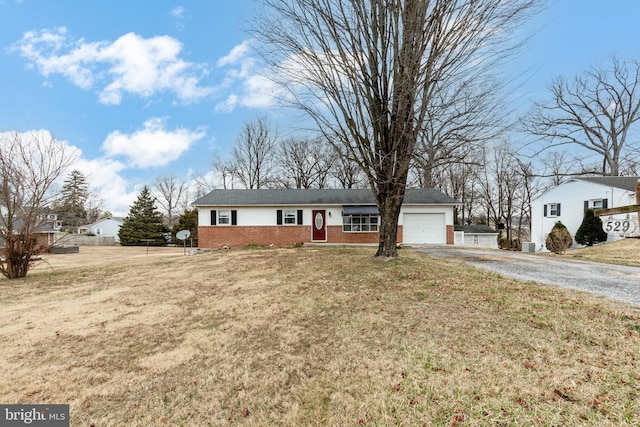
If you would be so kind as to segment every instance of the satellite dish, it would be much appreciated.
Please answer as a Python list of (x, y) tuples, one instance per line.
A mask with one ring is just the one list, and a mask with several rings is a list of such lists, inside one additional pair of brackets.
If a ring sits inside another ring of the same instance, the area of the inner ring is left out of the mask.
[(188, 230), (181, 230), (176, 234), (176, 238), (183, 240), (187, 239), (190, 235), (190, 231)]

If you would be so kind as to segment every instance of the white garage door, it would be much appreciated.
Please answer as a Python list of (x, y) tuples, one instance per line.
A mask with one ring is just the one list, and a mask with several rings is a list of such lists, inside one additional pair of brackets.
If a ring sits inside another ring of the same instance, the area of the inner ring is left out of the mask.
[(446, 244), (446, 237), (445, 214), (433, 213), (405, 213), (403, 217), (403, 242), (407, 244)]

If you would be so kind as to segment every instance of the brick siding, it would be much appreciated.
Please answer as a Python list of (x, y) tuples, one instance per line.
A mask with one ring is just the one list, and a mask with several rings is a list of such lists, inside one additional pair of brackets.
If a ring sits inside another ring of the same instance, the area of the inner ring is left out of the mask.
[[(311, 226), (199, 226), (198, 231), (198, 247), (205, 248), (240, 247), (250, 245), (268, 246), (272, 244), (276, 246), (289, 246), (301, 243), (311, 243)], [(352, 232), (346, 233), (342, 231), (342, 226), (327, 226), (327, 243), (340, 244), (379, 244), (379, 232)], [(402, 226), (399, 226), (397, 239), (401, 244)]]
[(446, 244), (449, 245), (454, 245), (454, 226), (452, 225), (447, 225), (446, 228)]
[[(40, 254), (48, 252), (49, 248), (53, 243), (53, 235), (45, 233), (37, 233), (36, 254)], [(0, 242), (0, 255), (4, 255), (5, 251), (4, 242)]]

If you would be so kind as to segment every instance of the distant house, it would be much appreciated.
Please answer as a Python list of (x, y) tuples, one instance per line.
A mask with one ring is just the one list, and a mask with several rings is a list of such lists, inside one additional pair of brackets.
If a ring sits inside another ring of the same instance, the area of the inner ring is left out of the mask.
[(487, 225), (454, 225), (455, 243), (457, 245), (476, 246), (497, 249), (498, 247), (498, 232)]
[(119, 217), (107, 217), (99, 220), (91, 224), (78, 227), (78, 234), (92, 235), (99, 236), (114, 237), (116, 242), (120, 241), (118, 234), (120, 228), (123, 224), (125, 218)]
[[(61, 221), (58, 220), (57, 215), (48, 208), (42, 208), (39, 214), (38, 225), (35, 229), (34, 235), (35, 233), (37, 240), (36, 248), (37, 247), (39, 252), (43, 252), (48, 250), (48, 248), (54, 244), (56, 240), (56, 236), (60, 231), (61, 225)], [(14, 233), (19, 233), (24, 228), (24, 221), (20, 218), (14, 220), (13, 227)], [(5, 247), (5, 241), (0, 237), (0, 248)]]
[[(531, 242), (535, 243), (537, 250), (545, 250), (545, 240), (555, 223), (559, 221), (566, 226), (573, 238), (582, 222), (586, 209), (603, 209), (636, 204), (635, 188), (639, 177), (581, 177), (572, 179), (551, 189), (531, 202)], [(607, 242), (621, 239), (622, 235), (614, 233), (609, 233)], [(638, 235), (637, 229), (634, 235)]]
[[(202, 248), (239, 247), (253, 244), (265, 246), (269, 245), (284, 246), (299, 243), (338, 244), (377, 244), (379, 240), (380, 215), (371, 190), (365, 189), (254, 189), (232, 190), (219, 189), (211, 192), (192, 203), (198, 210), (198, 246)], [(400, 212), (397, 242), (405, 244), (453, 244), (453, 208), (461, 203), (434, 189), (408, 189)]]

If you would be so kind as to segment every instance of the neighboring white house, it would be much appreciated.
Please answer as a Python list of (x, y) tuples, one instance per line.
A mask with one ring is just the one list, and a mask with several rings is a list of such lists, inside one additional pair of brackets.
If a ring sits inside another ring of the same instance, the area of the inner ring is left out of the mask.
[[(566, 226), (573, 238), (582, 223), (586, 209), (603, 209), (636, 204), (635, 187), (639, 177), (583, 177), (570, 179), (570, 181), (553, 188), (531, 202), (531, 242), (535, 243), (537, 251), (545, 250), (545, 240), (555, 223), (559, 221)], [(624, 236), (614, 233), (608, 233), (608, 241), (615, 241)], [(626, 215), (617, 215), (616, 217), (624, 218)], [(630, 214), (635, 216), (637, 221), (637, 214)], [(602, 218), (603, 222), (608, 218)]]
[(78, 234), (86, 234), (100, 236), (114, 237), (116, 242), (120, 241), (118, 234), (120, 228), (123, 224), (125, 218), (117, 217), (107, 217), (99, 220), (92, 224), (82, 226), (78, 228)]
[[(379, 240), (380, 217), (372, 191), (365, 189), (245, 189), (237, 190), (219, 189), (211, 192), (192, 203), (198, 210), (198, 245), (202, 248), (236, 247), (255, 244), (264, 246), (271, 245), (282, 246), (307, 243), (348, 244), (377, 244)], [(453, 244), (453, 208), (461, 203), (434, 189), (408, 189), (400, 212), (397, 242), (405, 244)]]

